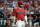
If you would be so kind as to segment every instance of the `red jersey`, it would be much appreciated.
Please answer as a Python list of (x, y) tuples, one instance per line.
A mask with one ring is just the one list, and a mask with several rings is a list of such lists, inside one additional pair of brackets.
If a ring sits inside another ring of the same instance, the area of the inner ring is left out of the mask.
[(18, 9), (14, 10), (14, 15), (17, 16), (17, 20), (21, 20), (25, 18), (24, 17), (26, 14), (24, 9), (21, 9), (21, 10), (17, 8)]

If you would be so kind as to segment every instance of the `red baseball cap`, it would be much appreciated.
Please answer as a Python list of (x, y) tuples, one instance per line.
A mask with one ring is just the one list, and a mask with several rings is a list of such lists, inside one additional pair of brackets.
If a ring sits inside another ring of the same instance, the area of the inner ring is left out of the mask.
[(25, 4), (24, 8), (28, 8), (28, 6), (29, 5)]
[(23, 1), (19, 1), (18, 4), (19, 7), (22, 7), (19, 5), (23, 5)]

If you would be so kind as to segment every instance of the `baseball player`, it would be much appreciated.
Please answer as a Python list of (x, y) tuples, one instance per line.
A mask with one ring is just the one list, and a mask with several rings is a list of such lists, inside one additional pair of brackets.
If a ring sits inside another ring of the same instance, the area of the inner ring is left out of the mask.
[(17, 22), (16, 27), (25, 27), (25, 21), (27, 24), (27, 17), (24, 9), (23, 8), (23, 2), (21, 1), (19, 1), (18, 4), (19, 7), (16, 9), (15, 9), (13, 13), (14, 13), (13, 24), (15, 22), (15, 18), (17, 18)]
[(36, 25), (39, 27), (39, 19), (36, 15), (35, 17), (34, 22), (34, 27), (36, 27)]

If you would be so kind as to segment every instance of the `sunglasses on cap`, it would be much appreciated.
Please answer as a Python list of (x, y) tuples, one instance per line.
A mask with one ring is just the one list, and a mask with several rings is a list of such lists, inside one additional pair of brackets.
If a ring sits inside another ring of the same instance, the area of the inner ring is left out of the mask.
[(20, 5), (23, 5), (21, 2)]

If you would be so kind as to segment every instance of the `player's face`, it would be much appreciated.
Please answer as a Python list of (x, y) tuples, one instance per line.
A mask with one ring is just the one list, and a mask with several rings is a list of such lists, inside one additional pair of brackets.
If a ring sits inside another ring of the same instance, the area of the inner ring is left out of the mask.
[(21, 9), (23, 7), (23, 3), (20, 3)]
[(23, 5), (19, 5), (22, 7), (23, 7)]
[(22, 9), (23, 7), (23, 5), (19, 5), (21, 6)]

